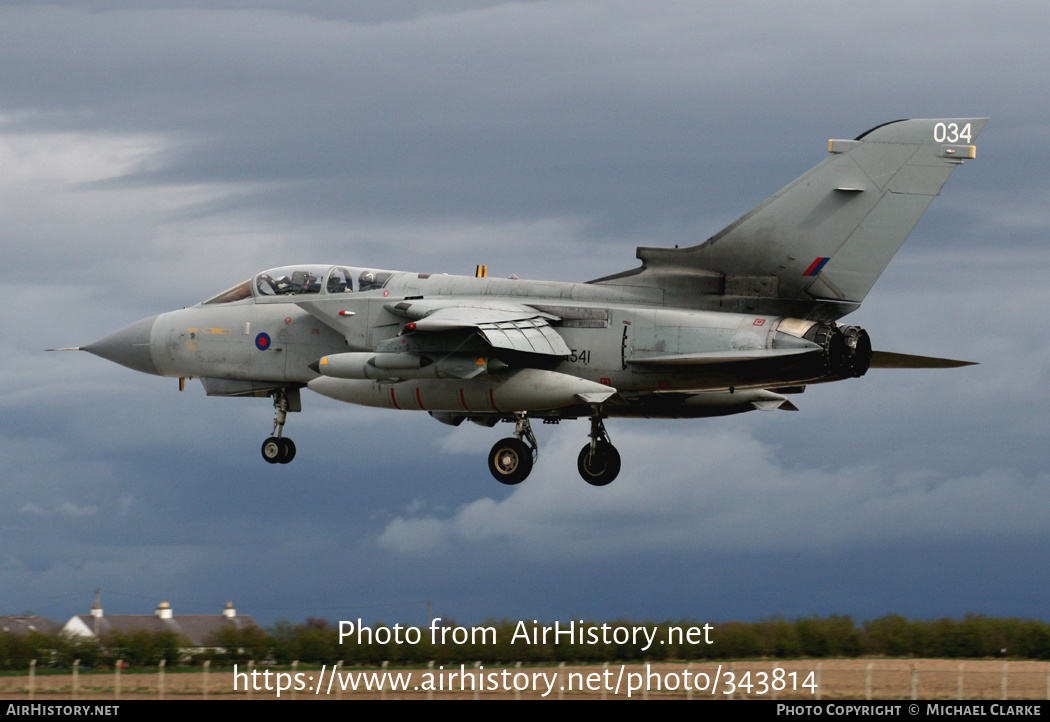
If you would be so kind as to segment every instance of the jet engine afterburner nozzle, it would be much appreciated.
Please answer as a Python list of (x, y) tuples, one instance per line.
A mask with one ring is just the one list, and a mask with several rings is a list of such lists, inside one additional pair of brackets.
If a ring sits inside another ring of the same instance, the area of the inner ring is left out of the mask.
[(859, 326), (840, 326), (836, 324), (821, 324), (813, 326), (803, 337), (823, 347), (826, 367), (828, 374), (844, 378), (858, 378), (864, 375), (870, 366), (872, 355), (872, 346), (867, 332)]

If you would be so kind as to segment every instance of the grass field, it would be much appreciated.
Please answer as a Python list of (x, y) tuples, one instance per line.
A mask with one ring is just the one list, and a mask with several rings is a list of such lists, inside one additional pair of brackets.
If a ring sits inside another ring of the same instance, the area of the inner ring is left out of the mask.
[[(121, 671), (119, 681), (114, 671), (80, 672), (74, 681), (72, 672), (0, 677), (0, 698), (8, 700), (53, 700), (176, 699), (275, 699), (278, 671), (286, 688), (297, 680), (304, 686), (298, 690), (284, 689), (281, 698), (310, 699), (531, 698), (576, 698), (809, 699), (926, 699), (1047, 699), (1050, 682), (1050, 662), (854, 659), (848, 660), (750, 661), (707, 663), (618, 664), (565, 667), (508, 667), (409, 669), (341, 669), (334, 680), (329, 669), (299, 667), (297, 679), (290, 668), (272, 668), (269, 691), (264, 691), (266, 667), (256, 667), (259, 690), (247, 693), (244, 676), (235, 691), (233, 670), (226, 668), (209, 671)], [(322, 681), (320, 692), (315, 694), (318, 679)], [(769, 686), (776, 678), (778, 690)]]

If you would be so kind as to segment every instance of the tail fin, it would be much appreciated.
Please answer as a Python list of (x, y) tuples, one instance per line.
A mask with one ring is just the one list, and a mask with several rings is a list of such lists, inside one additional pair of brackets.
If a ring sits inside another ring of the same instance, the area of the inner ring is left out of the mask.
[(685, 249), (639, 248), (637, 254), (643, 268), (596, 281), (602, 283), (664, 287), (673, 294), (686, 291), (747, 299), (778, 299), (792, 306), (825, 305), (836, 308), (840, 316), (859, 305), (957, 165), (975, 156), (974, 141), (988, 118), (899, 120), (881, 125), (852, 140), (829, 140), (827, 159), (702, 244)]

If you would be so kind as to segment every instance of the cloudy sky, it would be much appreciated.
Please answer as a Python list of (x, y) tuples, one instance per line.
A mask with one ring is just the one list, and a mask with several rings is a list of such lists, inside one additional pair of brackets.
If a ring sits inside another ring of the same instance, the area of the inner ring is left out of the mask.
[[(31, 612), (63, 620), (87, 610), (100, 587), (107, 613), (148, 613), (163, 599), (179, 613), (216, 613), (228, 599), (263, 622), (317, 616), (423, 624), (429, 599), (436, 614), (469, 624), (493, 617), (753, 620), (772, 615), (937, 616), (977, 613), (1048, 619), (1050, 330), (1048, 8), (1038, 3), (525, 2), (125, 1), (0, 3), (0, 284), (7, 306), (0, 322), (0, 479), (0, 614)], [(588, 433), (585, 420), (537, 428), (543, 457), (526, 484), (498, 486), (484, 466), (488, 448), (509, 430), (442, 426), (423, 414), (352, 407), (308, 393), (286, 429), (299, 448), (294, 464), (269, 467), (258, 454), (273, 417), (266, 400), (207, 398), (195, 381), (180, 395), (175, 380), (142, 375), (86, 354), (44, 354), (45, 347), (83, 345), (145, 316), (194, 304), (266, 268), (295, 263), (331, 263), (468, 274), (481, 262), (495, 275), (581, 281), (634, 267), (636, 245), (696, 244), (824, 158), (827, 138), (851, 138), (889, 119), (989, 115), (976, 159), (957, 171), (851, 322), (865, 326), (879, 349), (975, 360), (979, 366), (943, 371), (873, 371), (862, 379), (810, 389), (795, 401), (801, 410), (692, 421), (612, 420), (608, 428), (624, 459), (623, 473), (610, 488), (590, 489), (576, 475), (575, 458)]]

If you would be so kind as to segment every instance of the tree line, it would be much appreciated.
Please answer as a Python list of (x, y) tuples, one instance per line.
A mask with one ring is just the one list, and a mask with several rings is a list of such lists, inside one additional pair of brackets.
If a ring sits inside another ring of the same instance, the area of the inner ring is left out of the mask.
[[(388, 661), (392, 664), (456, 664), (521, 662), (528, 664), (701, 660), (881, 657), (1050, 659), (1050, 624), (1039, 620), (989, 617), (971, 614), (961, 619), (914, 620), (893, 614), (862, 622), (846, 616), (712, 623), (708, 635), (681, 636), (670, 630), (703, 628), (704, 623), (691, 620), (668, 622), (639, 622), (621, 621), (604, 623), (606, 630), (624, 630), (622, 635), (607, 633), (608, 641), (596, 634), (585, 640), (551, 636), (547, 643), (512, 642), (523, 623), (509, 620), (487, 621), (475, 626), (495, 632), (459, 643), (434, 644), (428, 627), (413, 642), (395, 641), (391, 626), (379, 623), (369, 628), (362, 644), (351, 634), (340, 645), (338, 624), (314, 617), (296, 625), (282, 620), (267, 628), (226, 629), (209, 637), (204, 648), (195, 648), (174, 632), (113, 632), (98, 640), (63, 633), (0, 633), (0, 670), (25, 670), (34, 658), (40, 667), (69, 667), (78, 659), (82, 667), (112, 667), (119, 660), (132, 667), (156, 666), (163, 659), (167, 666), (198, 665), (209, 659), (215, 665), (245, 664), (250, 660), (283, 666), (297, 660), (303, 663), (372, 666)], [(647, 628), (657, 641), (644, 650), (641, 644), (621, 643), (630, 629)], [(603, 625), (575, 620), (577, 630)]]

